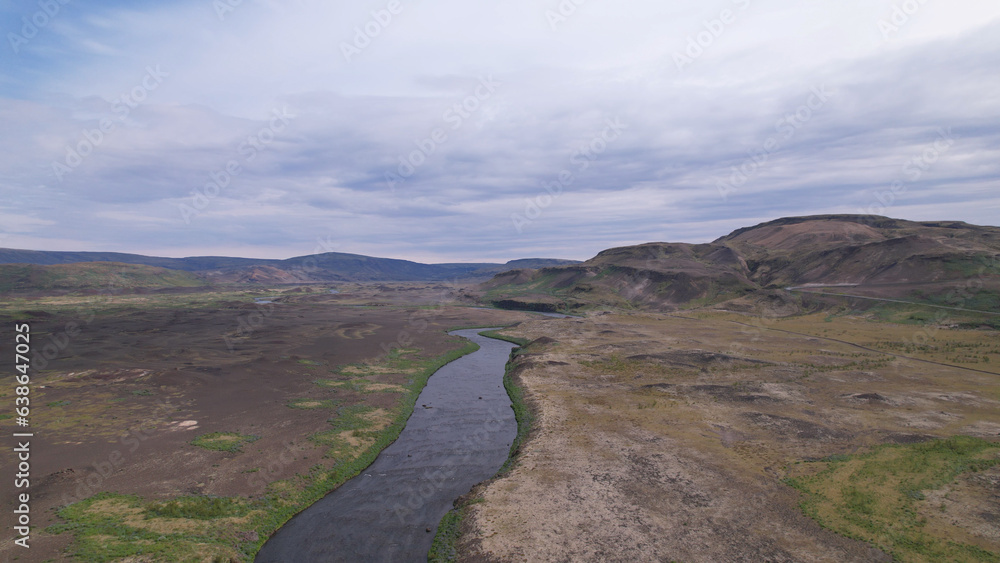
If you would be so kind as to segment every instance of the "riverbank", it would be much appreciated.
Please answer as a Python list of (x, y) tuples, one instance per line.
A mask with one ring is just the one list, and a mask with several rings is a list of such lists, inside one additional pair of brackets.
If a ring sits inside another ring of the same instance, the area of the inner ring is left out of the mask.
[[(985, 332), (951, 329), (936, 332), (928, 349), (905, 353), (876, 351), (880, 342), (901, 342), (913, 334), (913, 327), (853, 318), (798, 317), (733, 321), (734, 314), (702, 311), (683, 316), (646, 313), (609, 314), (558, 323), (530, 320), (507, 332), (535, 341), (517, 372), (528, 397), (537, 405), (534, 433), (510, 472), (478, 489), (465, 508), (455, 551), (458, 561), (574, 560), (715, 562), (750, 559), (780, 561), (891, 561), (890, 553), (908, 553), (931, 545), (977, 556), (1000, 551), (995, 529), (996, 511), (980, 501), (995, 495), (1000, 466), (981, 458), (955, 468), (954, 481), (919, 474), (921, 443), (932, 453), (950, 448), (952, 436), (972, 436), (983, 456), (996, 454), (981, 444), (997, 441), (996, 377), (961, 367), (918, 361), (926, 354), (956, 357), (955, 349), (993, 350)], [(878, 530), (889, 521), (899, 537), (862, 535), (858, 529)], [(856, 488), (843, 493), (837, 484), (853, 471)], [(913, 475), (911, 489), (895, 487)], [(890, 516), (906, 513), (912, 520), (890, 520)], [(845, 514), (854, 529), (835, 519)], [(874, 513), (878, 526), (864, 528)]]
[(515, 360), (529, 344), (528, 339), (506, 334), (500, 331), (486, 331), (479, 334), (487, 337), (506, 341), (515, 344), (516, 348), (512, 349), (504, 370), (503, 385), (510, 399), (517, 426), (517, 434), (510, 448), (507, 459), (503, 465), (491, 479), (476, 486), (472, 491), (455, 501), (454, 508), (447, 513), (438, 525), (434, 540), (428, 556), (428, 563), (449, 563), (457, 560), (458, 555), (457, 546), (461, 537), (469, 507), (483, 501), (478, 492), (490, 482), (506, 474), (514, 465), (533, 428), (535, 414), (533, 409), (526, 399), (524, 387), (518, 378)]
[(363, 473), (299, 514), (279, 530), (263, 548), (256, 559), (258, 563), (293, 561), (426, 561), (433, 537), (429, 533), (457, 498), (494, 473), (503, 464), (516, 433), (516, 425), (505, 390), (499, 384), (512, 347), (509, 343), (479, 335), (475, 329), (449, 333), (469, 339), (481, 347), (478, 351), (448, 364), (437, 371), (420, 394), (418, 407), (395, 442), (384, 450)]
[[(35, 403), (32, 494), (38, 527), (32, 534), (33, 559), (100, 561), (137, 556), (152, 561), (183, 560), (194, 555), (248, 561), (270, 530), (358, 470), (349, 466), (367, 450), (383, 445), (405, 395), (419, 388), (419, 379), (453, 358), (444, 356), (463, 346), (444, 332), (455, 325), (502, 326), (526, 319), (527, 315), (448, 306), (408, 308), (400, 304), (363, 308), (343, 306), (351, 294), (323, 295), (284, 291), (279, 305), (254, 305), (252, 294), (172, 296), (142, 305), (133, 296), (123, 303), (102, 300), (96, 313), (36, 302), (33, 329), (47, 343), (46, 333), (60, 338), (70, 322), (79, 327), (64, 349), (33, 375)], [(17, 555), (12, 546), (0, 544), (0, 561)], [(379, 296), (364, 294), (363, 301), (371, 303)], [(8, 460), (0, 460), (0, 468), (10, 469)]]
[[(76, 542), (74, 555), (84, 561), (104, 561), (109, 545), (118, 547), (110, 553), (124, 552), (133, 555), (154, 554), (166, 560), (183, 559), (196, 552), (195, 545), (219, 542), (216, 538), (227, 536), (228, 525), (242, 519), (239, 551), (231, 550), (229, 556), (252, 561), (269, 537), (295, 516), (358, 475), (373, 463), (383, 450), (396, 441), (414, 410), (417, 398), (431, 376), (444, 366), (479, 349), (479, 345), (469, 342), (461, 347), (430, 360), (422, 361), (410, 368), (411, 380), (399, 406), (380, 414), (392, 420), (381, 429), (376, 421), (365, 422), (364, 415), (375, 411), (360, 412), (356, 409), (340, 410), (338, 418), (342, 419), (357, 415), (350, 427), (343, 430), (362, 440), (357, 443), (367, 445), (358, 453), (337, 450), (338, 460), (332, 465), (316, 464), (306, 473), (268, 484), (264, 497), (250, 500), (236, 497), (210, 499), (197, 496), (180, 497), (167, 503), (150, 502), (137, 496), (103, 493), (58, 512), (68, 524), (49, 527), (51, 533), (72, 532)], [(157, 534), (157, 518), (174, 520), (170, 523), (177, 528), (177, 518), (200, 520), (204, 525), (181, 534)], [(109, 525), (121, 515), (128, 515), (129, 525), (109, 529)], [(142, 542), (136, 542), (137, 529)], [(396, 364), (397, 371), (403, 371), (401, 364)], [(328, 446), (323, 439), (315, 440)]]

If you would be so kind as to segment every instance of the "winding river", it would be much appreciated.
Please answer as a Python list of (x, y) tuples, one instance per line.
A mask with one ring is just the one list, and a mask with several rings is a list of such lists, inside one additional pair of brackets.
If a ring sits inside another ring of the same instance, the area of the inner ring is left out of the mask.
[(320, 562), (425, 562), (439, 521), (451, 509), (454, 501), (479, 483), (493, 476), (506, 460), (516, 432), (516, 424), (508, 395), (502, 385), (504, 370), (513, 344), (477, 335), (484, 329), (452, 331), (478, 344), (482, 349), (445, 365), (431, 377), (416, 402), (415, 410), (397, 440), (385, 449), (366, 470), (290, 520), (269, 539), (256, 558), (255, 563)]

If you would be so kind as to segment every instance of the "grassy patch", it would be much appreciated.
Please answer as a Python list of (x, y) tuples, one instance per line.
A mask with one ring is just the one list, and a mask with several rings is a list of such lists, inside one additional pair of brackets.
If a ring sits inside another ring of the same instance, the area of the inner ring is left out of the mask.
[(318, 385), (336, 390), (345, 390), (352, 391), (364, 394), (386, 392), (406, 392), (405, 388), (399, 385), (387, 384), (374, 382), (362, 377), (345, 381), (331, 380), (318, 380), (314, 382)]
[(293, 401), (287, 405), (289, 408), (306, 410), (327, 409), (334, 409), (339, 405), (338, 401), (332, 400), (322, 400), (305, 398), (301, 398)]
[(801, 505), (804, 512), (825, 527), (845, 536), (869, 542), (902, 561), (943, 561), (1000, 562), (1000, 555), (988, 552), (976, 546), (957, 542), (947, 537), (937, 537), (928, 532), (925, 519), (919, 515), (919, 503), (924, 501), (926, 491), (939, 489), (952, 482), (962, 473), (982, 471), (1000, 463), (1000, 445), (977, 438), (959, 436), (920, 444), (881, 446), (866, 454), (851, 456), (836, 456), (815, 464), (819, 470), (815, 474), (790, 478), (786, 482), (806, 495)]
[(512, 343), (522, 347), (527, 346), (529, 342), (527, 339), (520, 337), (510, 336), (494, 330), (495, 331), (485, 331), (478, 333), (482, 336)]
[(73, 532), (74, 540), (70, 550), (75, 559), (87, 562), (102, 563), (130, 558), (138, 560), (175, 561), (229, 561), (240, 557), (239, 544), (253, 538), (251, 517), (256, 507), (250, 502), (244, 500), (201, 497), (186, 497), (163, 503), (146, 503), (137, 496), (103, 493), (64, 508), (57, 513), (68, 523), (50, 527), (46, 530), (51, 533)]
[[(517, 433), (509, 451), (509, 456), (507, 460), (497, 473), (498, 477), (505, 474), (512, 469), (523, 444), (527, 439), (533, 427), (534, 416), (525, 399), (524, 389), (514, 380), (513, 371), (514, 367), (512, 362), (508, 362), (505, 369), (503, 384), (511, 400), (517, 426)], [(517, 348), (510, 353), (512, 359), (516, 354)]]
[(227, 498), (200, 496), (191, 496), (160, 503), (150, 503), (145, 510), (148, 517), (179, 518), (185, 519), (210, 520), (228, 516), (244, 516), (249, 512), (249, 508), (233, 499)]
[[(1000, 317), (987, 313), (1000, 311), (1000, 293), (986, 289), (957, 295), (948, 293), (928, 294), (921, 292), (916, 292), (904, 298), (908, 303), (891, 303), (879, 302), (867, 309), (867, 314), (880, 321), (907, 325), (931, 325), (952, 324), (975, 327), (979, 326), (1000, 327)], [(957, 308), (965, 310), (950, 309)]]
[(329, 420), (332, 429), (310, 435), (309, 440), (318, 445), (328, 448), (325, 457), (335, 459), (349, 457), (358, 449), (377, 440), (381, 427), (376, 427), (377, 421), (371, 414), (375, 412), (373, 408), (362, 405), (352, 405), (338, 409), (337, 416)]
[(237, 433), (227, 432), (216, 432), (199, 436), (194, 439), (190, 443), (195, 446), (214, 451), (235, 452), (240, 452), (244, 444), (251, 443), (259, 439), (259, 436), (251, 435), (242, 435)]
[(1000, 273), (1000, 263), (994, 257), (987, 255), (980, 255), (976, 256), (952, 256), (947, 258), (943, 263), (946, 270), (960, 273), (963, 278), (971, 278), (977, 276), (981, 276)]
[(397, 347), (391, 349), (386, 355), (386, 359), (391, 362), (402, 359), (407, 356), (414, 356), (420, 353), (422, 349), (416, 348), (407, 348)]
[[(478, 330), (492, 329), (498, 327), (497, 322), (492, 324), (484, 325), (463, 325), (453, 326), (446, 329), (445, 332), (450, 333), (455, 331), (464, 330), (473, 330), (480, 329)], [(504, 310), (494, 307), (483, 306), (481, 307), (475, 307), (478, 308), (489, 309), (501, 311)]]
[(461, 526), (467, 508), (463, 507), (449, 511), (440, 522), (430, 550), (428, 556), (428, 563), (448, 563), (456, 561), (457, 557), (456, 543), (460, 537)]

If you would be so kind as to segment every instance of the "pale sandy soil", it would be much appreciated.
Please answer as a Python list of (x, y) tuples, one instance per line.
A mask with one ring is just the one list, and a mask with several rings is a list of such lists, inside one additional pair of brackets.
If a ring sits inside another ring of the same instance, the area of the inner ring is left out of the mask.
[[(464, 561), (796, 561), (888, 561), (892, 558), (864, 543), (844, 538), (824, 529), (799, 511), (799, 493), (781, 482), (796, 462), (857, 451), (871, 445), (965, 434), (997, 439), (1000, 420), (1000, 377), (894, 357), (822, 338), (823, 325), (811, 337), (771, 331), (770, 327), (800, 330), (808, 325), (768, 321), (765, 328), (749, 329), (721, 318), (691, 319), (649, 314), (593, 316), (576, 320), (533, 320), (507, 331), (530, 339), (551, 338), (531, 345), (515, 369), (536, 413), (535, 430), (513, 472), (473, 492), (484, 500), (470, 506), (458, 547)], [(967, 510), (951, 510), (946, 525), (959, 528), (999, 551), (994, 514), (978, 505)], [(905, 339), (914, 327), (875, 326), (861, 319), (838, 321), (836, 339), (850, 341), (852, 325), (887, 339)], [(977, 496), (1000, 494), (995, 477), (983, 476), (963, 483), (952, 499), (972, 498), (967, 488), (977, 486)], [(969, 331), (945, 331), (963, 339), (989, 337)]]

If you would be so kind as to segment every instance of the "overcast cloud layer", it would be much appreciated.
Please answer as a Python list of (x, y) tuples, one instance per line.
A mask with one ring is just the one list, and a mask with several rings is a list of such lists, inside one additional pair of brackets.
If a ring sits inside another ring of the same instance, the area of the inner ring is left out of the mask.
[(156, 2), (0, 1), (0, 246), (45, 250), (101, 250), (170, 256), (223, 255), (282, 258), (316, 252), (339, 251), (426, 261), (496, 261), (535, 256), (585, 259), (608, 247), (660, 240), (700, 242), (780, 216), (825, 213), (873, 213), (917, 220), (952, 219), (996, 226), (1000, 204), (1000, 3), (975, 0), (801, 2), (792, 0), (644, 1), (565, 0), (488, 2), (408, 0), (350, 2), (221, 0)]

